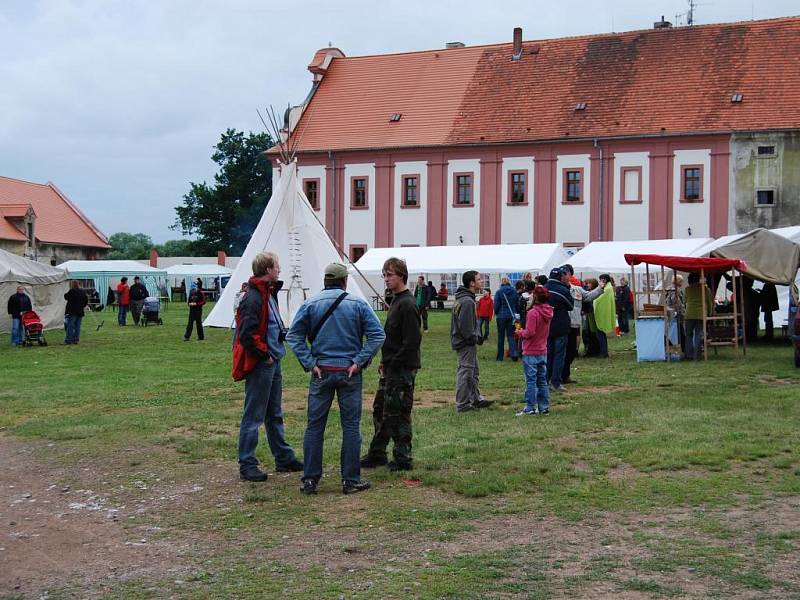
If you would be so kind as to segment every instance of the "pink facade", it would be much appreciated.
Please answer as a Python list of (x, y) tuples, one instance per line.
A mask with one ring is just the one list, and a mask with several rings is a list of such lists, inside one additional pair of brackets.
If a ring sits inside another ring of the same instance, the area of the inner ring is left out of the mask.
[[(720, 236), (728, 233), (729, 212), (730, 136), (720, 135), (585, 141), (490, 146), (466, 148), (448, 147), (407, 150), (346, 151), (327, 154), (304, 153), (298, 157), (301, 178), (305, 167), (324, 168), (326, 174), (324, 187), (325, 225), (340, 244), (385, 247), (416, 243), (403, 238), (402, 232), (413, 228), (428, 245), (445, 245), (449, 235), (463, 229), (466, 240), (474, 234), (477, 243), (561, 242), (572, 244), (615, 239), (629, 239), (627, 231), (652, 239), (693, 236)], [(375, 195), (368, 193), (368, 205), (374, 208), (373, 231), (347, 229), (350, 211), (363, 211), (344, 203), (345, 186), (352, 186), (353, 177), (347, 166), (371, 164)], [(687, 167), (699, 168), (701, 175), (700, 200), (685, 203), (682, 170)], [(417, 176), (419, 210), (401, 211), (404, 175)], [(472, 174), (472, 204), (459, 206), (456, 202), (456, 176), (465, 173)], [(581, 172), (581, 203), (566, 202), (565, 171)], [(510, 173), (525, 172), (525, 204), (510, 204)], [(621, 189), (626, 171), (638, 172), (638, 200), (625, 202)], [(522, 235), (512, 239), (503, 239), (503, 219), (523, 220)], [(557, 231), (566, 224), (558, 219), (576, 221), (568, 239), (558, 239)], [(426, 170), (403, 171), (403, 163), (424, 163)], [(464, 164), (476, 165), (475, 170), (460, 168)], [(514, 167), (505, 167), (508, 160), (514, 160)], [(683, 216), (683, 210), (695, 211)]]

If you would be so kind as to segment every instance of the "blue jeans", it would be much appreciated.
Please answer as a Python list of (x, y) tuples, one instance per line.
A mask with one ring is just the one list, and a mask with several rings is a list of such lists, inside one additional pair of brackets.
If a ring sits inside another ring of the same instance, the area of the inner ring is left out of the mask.
[(604, 358), (608, 358), (608, 345), (607, 336), (605, 332), (597, 330), (596, 334), (598, 342), (600, 351), (599, 356)]
[(685, 357), (689, 359), (699, 360), (702, 356), (703, 344), (703, 321), (700, 319), (685, 319), (684, 322), (686, 342)]
[(504, 340), (508, 339), (509, 351), (510, 355), (513, 359), (517, 357), (516, 345), (514, 341), (514, 318), (497, 318), (496, 320), (498, 333), (497, 350), (496, 360), (500, 361), (504, 359)]
[(276, 361), (271, 364), (261, 361), (246, 377), (244, 409), (240, 427), (238, 451), (240, 471), (259, 465), (255, 455), (261, 424), (265, 426), (267, 440), (277, 466), (286, 465), (295, 459), (294, 451), (285, 439), (282, 409), (282, 375), (280, 361)]
[(562, 384), (562, 376), (565, 358), (568, 335), (548, 338), (547, 351), (547, 368), (548, 378), (550, 382), (555, 388)]
[(129, 306), (127, 305), (119, 305), (117, 314), (118, 318), (118, 325), (126, 325), (126, 317)]
[(484, 340), (488, 339), (490, 331), (490, 322), (489, 318), (483, 317), (479, 317), (479, 328), (481, 336)]
[(525, 398), (527, 411), (532, 412), (538, 408), (539, 413), (549, 409), (549, 395), (547, 381), (547, 355), (523, 355), (522, 359), (524, 372), (526, 380)]
[(65, 315), (65, 344), (79, 343), (81, 323), (83, 317), (74, 315)]
[(17, 346), (21, 345), (23, 338), (23, 329), (21, 319), (17, 319), (11, 318), (11, 344)]
[(323, 372), (323, 378), (317, 378), (312, 375), (309, 385), (308, 406), (308, 423), (304, 438), (304, 472), (303, 479), (319, 480), (322, 475), (323, 451), (324, 434), (330, 409), (335, 393), (338, 400), (342, 432), (342, 442), (340, 459), (342, 481), (360, 481), (360, 453), (361, 441), (360, 424), (362, 409), (362, 376), (360, 372), (349, 379), (344, 371)]

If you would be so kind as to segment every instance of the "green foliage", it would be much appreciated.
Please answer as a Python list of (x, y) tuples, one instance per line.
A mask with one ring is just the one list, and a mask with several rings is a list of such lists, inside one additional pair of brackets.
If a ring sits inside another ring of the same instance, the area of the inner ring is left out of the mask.
[(121, 232), (113, 234), (109, 238), (109, 244), (113, 247), (107, 257), (112, 260), (127, 259), (141, 260), (149, 258), (150, 251), (153, 246), (152, 239), (148, 235), (141, 233), (132, 234), (130, 233)]
[(167, 240), (164, 244), (156, 245), (155, 247), (158, 252), (159, 256), (167, 257), (190, 256), (201, 256), (195, 252), (197, 245), (195, 241), (184, 239), (178, 239), (176, 240)]
[(212, 186), (204, 183), (190, 183), (190, 190), (183, 198), (183, 204), (176, 208), (177, 218), (173, 229), (180, 229), (184, 235), (197, 235), (196, 248), (200, 254), (210, 255), (221, 249), (236, 256), (242, 253), (260, 218), (272, 192), (272, 162), (262, 154), (274, 144), (268, 133), (246, 134), (229, 128), (222, 136), (211, 158), (221, 167)]

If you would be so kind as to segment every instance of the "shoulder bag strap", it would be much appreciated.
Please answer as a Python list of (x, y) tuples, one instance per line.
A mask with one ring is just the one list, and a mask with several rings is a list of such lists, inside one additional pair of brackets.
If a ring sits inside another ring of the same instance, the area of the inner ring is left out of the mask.
[(343, 292), (329, 307), (326, 312), (317, 323), (308, 337), (309, 343), (312, 344), (316, 338), (321, 328), (338, 306), (348, 294), (347, 292)]

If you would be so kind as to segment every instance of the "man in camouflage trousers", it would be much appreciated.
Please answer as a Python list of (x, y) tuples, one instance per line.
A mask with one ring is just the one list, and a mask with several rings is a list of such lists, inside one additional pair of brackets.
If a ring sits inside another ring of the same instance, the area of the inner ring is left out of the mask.
[(394, 440), (393, 459), (388, 465), (391, 471), (412, 470), (413, 464), (411, 449), (412, 433), (411, 415), (416, 372), (420, 367), (420, 349), (421, 339), (419, 311), (414, 297), (407, 288), (408, 272), (406, 264), (401, 258), (390, 258), (384, 263), (383, 274), (387, 288), (394, 292), (384, 328), (386, 336), (382, 349), (382, 361), (379, 368), (380, 379), (373, 405), (373, 419), (375, 431), (368, 453), (361, 461), (361, 467), (368, 468), (387, 465), (387, 447), (390, 440)]

